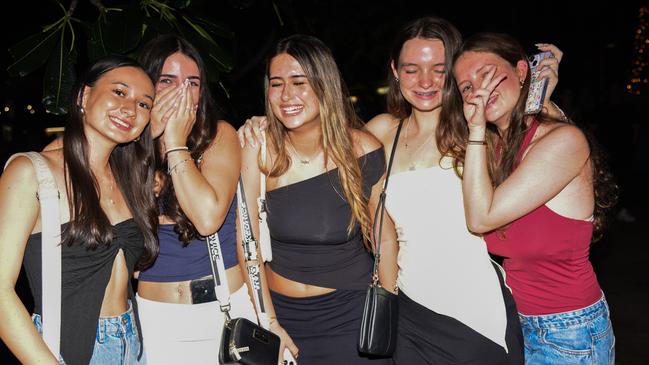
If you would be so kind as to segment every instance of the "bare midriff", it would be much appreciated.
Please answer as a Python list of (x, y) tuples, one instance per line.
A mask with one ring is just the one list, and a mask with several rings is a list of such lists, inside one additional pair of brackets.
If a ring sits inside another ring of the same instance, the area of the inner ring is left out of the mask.
[(273, 272), (269, 266), (266, 266), (265, 270), (266, 270), (267, 281), (270, 289), (275, 292), (290, 297), (309, 297), (331, 293), (337, 289), (328, 288), (297, 282)]
[[(142, 281), (140, 280), (138, 284), (138, 295), (145, 299), (159, 302), (179, 304), (192, 304), (192, 297), (190, 285), (191, 281), (167, 282), (162, 282)], [(240, 289), (244, 283), (241, 268), (238, 266), (234, 266), (226, 270), (226, 275), (228, 279), (228, 284), (231, 294)], [(207, 276), (202, 279), (211, 277)]]

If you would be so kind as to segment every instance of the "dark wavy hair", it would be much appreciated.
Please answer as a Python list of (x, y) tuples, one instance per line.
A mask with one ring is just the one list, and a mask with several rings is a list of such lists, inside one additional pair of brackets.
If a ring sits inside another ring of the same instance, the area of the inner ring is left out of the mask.
[[(70, 223), (64, 233), (64, 244), (71, 244), (75, 242), (81, 242), (90, 249), (111, 245), (113, 236), (111, 223), (101, 207), (99, 197), (99, 185), (89, 166), (89, 145), (84, 129), (84, 116), (81, 110), (80, 102), (85, 86), (93, 87), (97, 81), (109, 71), (123, 67), (132, 67), (144, 70), (140, 63), (126, 56), (112, 55), (100, 59), (90, 66), (86, 72), (79, 78), (73, 89), (73, 96), (68, 115), (63, 144), (65, 179), (70, 209)], [(149, 124), (141, 133), (139, 140), (119, 145), (113, 150), (109, 158), (109, 164), (117, 184), (134, 219), (144, 237), (145, 252), (138, 262), (136, 268), (143, 269), (150, 265), (155, 259), (159, 251), (157, 236), (158, 221), (155, 198), (152, 190), (154, 177), (154, 147)]]
[[(155, 84), (159, 80), (165, 60), (174, 53), (180, 53), (190, 58), (197, 64), (201, 80), (200, 92), (196, 120), (187, 141), (187, 145), (194, 159), (198, 160), (216, 137), (217, 131), (217, 122), (220, 112), (215, 103), (208, 86), (208, 79), (205, 64), (197, 49), (185, 39), (175, 34), (163, 34), (151, 40), (145, 44), (138, 58)], [(171, 178), (166, 174), (167, 168), (167, 161), (161, 149), (161, 140), (157, 139), (155, 154), (155, 164), (158, 175), (161, 179), (162, 186), (158, 199), (158, 203), (161, 213), (172, 219), (175, 223), (175, 231), (186, 246), (191, 240), (201, 237), (195, 227), (182, 210), (177, 200), (175, 192)]]
[[(525, 135), (529, 127), (528, 120), (533, 117), (541, 123), (565, 123), (576, 125), (573, 121), (567, 118), (563, 120), (551, 117), (544, 109), (534, 115), (525, 115), (525, 102), (528, 95), (531, 75), (528, 69), (520, 96), (512, 112), (508, 129), (506, 134), (501, 136), (494, 124), (488, 123), (487, 137), (489, 156), (489, 172), (494, 186), (500, 185), (505, 179), (511, 175), (517, 164), (517, 155)], [(590, 148), (589, 158), (592, 164), (592, 180), (595, 199), (593, 240), (600, 239), (609, 212), (616, 203), (618, 196), (618, 188), (609, 169), (605, 156), (593, 135), (587, 130), (580, 128), (586, 137)], [(464, 52), (483, 52), (495, 54), (505, 60), (515, 68), (519, 60), (527, 61), (528, 57), (523, 48), (517, 40), (508, 34), (496, 33), (478, 33), (466, 39), (454, 57), (453, 65)], [(451, 78), (445, 104), (448, 113), (442, 112), (454, 125), (466, 127), (466, 122), (463, 114), (462, 99), (455, 80)], [(496, 158), (495, 146), (498, 142), (504, 147), (500, 159)]]

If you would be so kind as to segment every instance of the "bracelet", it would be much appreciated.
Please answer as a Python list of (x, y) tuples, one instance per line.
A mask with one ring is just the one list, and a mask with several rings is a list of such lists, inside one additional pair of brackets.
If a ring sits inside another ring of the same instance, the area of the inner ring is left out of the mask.
[(170, 152), (179, 151), (189, 151), (189, 148), (186, 146), (181, 146), (179, 147), (173, 147), (166, 150), (165, 149), (164, 156), (166, 157)]
[(467, 143), (469, 145), (487, 145), (487, 144), (486, 140), (468, 140)]
[(171, 175), (176, 168), (182, 164), (186, 163), (188, 161), (193, 159), (190, 157), (185, 159), (184, 159), (178, 162), (171, 167), (168, 168), (167, 173), (169, 175)]
[(559, 119), (564, 122), (570, 121), (569, 120), (564, 111), (555, 103), (552, 101), (549, 102), (556, 108), (560, 115), (560, 117)]

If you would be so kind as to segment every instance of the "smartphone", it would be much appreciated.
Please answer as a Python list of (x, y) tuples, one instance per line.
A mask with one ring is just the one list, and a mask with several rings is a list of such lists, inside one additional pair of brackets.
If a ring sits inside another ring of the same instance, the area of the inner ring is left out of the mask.
[(286, 365), (297, 365), (297, 361), (296, 360), (288, 349), (289, 348), (285, 348), (284, 351), (283, 360), (283, 364)]
[(552, 53), (548, 51), (545, 51), (529, 57), (529, 63), (531, 76), (530, 85), (525, 107), (525, 114), (535, 114), (541, 111), (548, 84), (548, 78), (540, 79), (538, 77), (541, 68), (538, 68), (540, 61), (546, 58), (554, 57)]

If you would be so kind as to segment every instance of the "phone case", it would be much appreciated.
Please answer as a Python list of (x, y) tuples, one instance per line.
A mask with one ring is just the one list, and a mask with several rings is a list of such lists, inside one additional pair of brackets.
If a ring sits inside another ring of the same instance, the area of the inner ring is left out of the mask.
[(552, 53), (548, 51), (532, 55), (529, 60), (531, 78), (528, 96), (526, 101), (525, 112), (527, 114), (537, 114), (542, 108), (548, 82), (547, 78), (540, 80), (538, 78), (540, 71), (538, 67), (539, 62), (544, 59), (549, 57), (553, 57)]

